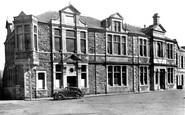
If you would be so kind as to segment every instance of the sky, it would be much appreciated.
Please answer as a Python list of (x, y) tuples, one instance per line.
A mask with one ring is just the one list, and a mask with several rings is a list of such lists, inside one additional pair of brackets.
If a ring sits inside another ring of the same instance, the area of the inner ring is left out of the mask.
[(179, 46), (185, 46), (185, 28), (184, 30), (185, 24), (185, 15), (184, 13), (185, 9), (184, 4), (184, 0), (4, 0), (0, 2), (0, 36), (0, 70), (3, 70), (4, 68), (5, 59), (4, 44), (6, 37), (6, 27), (5, 29), (6, 20), (13, 21), (13, 17), (18, 16), (22, 10), (27, 14), (38, 15), (44, 13), (48, 11), (58, 11), (68, 5), (71, 4), (79, 11), (81, 12), (81, 15), (86, 16), (94, 17), (94, 18), (102, 20), (117, 12), (124, 18), (123, 22), (128, 24), (133, 25), (140, 27), (144, 27), (144, 25), (148, 26), (153, 24), (153, 20), (152, 16), (156, 13), (158, 13), (160, 17), (160, 22), (167, 32), (166, 31), (166, 36), (172, 39), (177, 39)]

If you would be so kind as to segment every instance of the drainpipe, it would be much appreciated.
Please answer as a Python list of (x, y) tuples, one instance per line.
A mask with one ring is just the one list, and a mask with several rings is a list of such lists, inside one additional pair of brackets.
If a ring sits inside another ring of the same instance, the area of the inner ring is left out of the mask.
[(60, 20), (60, 24), (61, 36), (60, 47), (61, 51), (60, 49), (61, 61), (61, 74), (62, 78), (61, 81), (63, 88), (64, 88), (63, 78), (64, 80), (63, 75), (63, 46), (62, 33), (62, 18), (61, 9), (59, 12)]
[(53, 39), (52, 30), (52, 18), (50, 21), (50, 29), (51, 27), (50, 32), (51, 40), (50, 38), (51, 51), (51, 55), (50, 53), (51, 59), (51, 85), (52, 83), (51, 88), (51, 94), (53, 95), (54, 88), (54, 84), (53, 73), (53, 41), (52, 37)]
[(107, 39), (106, 30), (107, 20), (106, 18), (105, 25), (105, 31), (104, 35), (105, 41), (105, 78), (106, 76), (105, 83), (105, 94), (107, 94), (108, 93), (107, 80), (108, 82), (107, 77)]
[[(138, 91), (140, 94), (140, 75), (139, 72), (140, 74), (139, 69), (139, 49), (138, 51)], [(139, 37), (137, 35), (137, 40), (138, 50), (139, 48)]]
[(95, 55), (94, 59), (95, 57), (94, 61), (95, 59), (95, 94), (97, 94), (97, 82), (96, 78), (97, 80), (96, 69), (96, 32), (94, 30), (94, 43)]

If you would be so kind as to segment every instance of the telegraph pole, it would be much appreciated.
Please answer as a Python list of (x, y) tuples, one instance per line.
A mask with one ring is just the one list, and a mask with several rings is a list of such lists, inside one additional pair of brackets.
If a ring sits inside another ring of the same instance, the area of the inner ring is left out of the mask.
[(29, 81), (30, 85), (29, 83), (30, 91), (30, 101), (32, 101), (32, 88), (31, 75), (32, 77), (31, 71), (30, 62), (30, 58), (28, 58), (28, 62), (29, 72)]

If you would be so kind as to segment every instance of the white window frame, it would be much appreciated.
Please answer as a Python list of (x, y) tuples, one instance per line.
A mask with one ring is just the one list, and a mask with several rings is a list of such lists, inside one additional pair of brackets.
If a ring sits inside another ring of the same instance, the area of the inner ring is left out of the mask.
[[(46, 71), (36, 71), (36, 89), (39, 90), (47, 90), (47, 76)], [(38, 88), (39, 85), (38, 76), (39, 73), (44, 73), (44, 88), (42, 89)]]

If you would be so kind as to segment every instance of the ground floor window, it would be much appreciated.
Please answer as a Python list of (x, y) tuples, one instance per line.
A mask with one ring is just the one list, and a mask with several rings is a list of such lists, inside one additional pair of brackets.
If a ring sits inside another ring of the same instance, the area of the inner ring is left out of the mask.
[(127, 73), (126, 75), (127, 71), (126, 73), (127, 67), (125, 66), (115, 65), (117, 66), (108, 66), (108, 85), (113, 86), (127, 86)]
[(148, 67), (145, 67), (141, 66), (140, 69), (140, 84), (143, 85), (147, 85), (148, 84), (147, 81), (148, 71)]
[(155, 75), (155, 83), (158, 84), (158, 82), (159, 72), (157, 68)]
[(87, 66), (86, 65), (82, 65), (81, 68), (81, 86), (83, 87), (87, 87)]
[(47, 89), (46, 84), (47, 86), (46, 79), (46, 72), (44, 71), (37, 71), (37, 76), (36, 74), (37, 78), (37, 89)]
[(61, 88), (62, 84), (62, 78), (63, 80), (62, 75), (61, 65), (60, 64), (56, 64), (54, 68), (55, 72), (54, 70), (55, 74), (54, 72), (55, 78), (55, 88)]
[(167, 68), (168, 81), (169, 84), (173, 84), (173, 68)]

